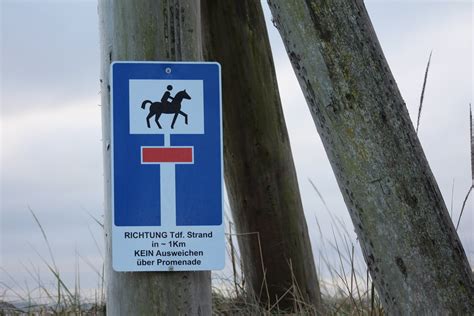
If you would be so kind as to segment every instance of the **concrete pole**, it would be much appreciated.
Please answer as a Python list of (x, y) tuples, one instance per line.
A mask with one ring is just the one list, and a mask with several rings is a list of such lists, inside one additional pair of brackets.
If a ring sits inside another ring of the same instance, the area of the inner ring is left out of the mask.
[(211, 283), (210, 272), (116, 272), (112, 270), (111, 253), (111, 228), (112, 224), (111, 203), (110, 126), (110, 95), (109, 74), (111, 62), (123, 60), (136, 61), (152, 61), (156, 60), (167, 61), (198, 61), (202, 59), (200, 20), (200, 0), (100, 0), (98, 5), (101, 40), (101, 80), (105, 197), (105, 220), (106, 259), (107, 315), (211, 315)]

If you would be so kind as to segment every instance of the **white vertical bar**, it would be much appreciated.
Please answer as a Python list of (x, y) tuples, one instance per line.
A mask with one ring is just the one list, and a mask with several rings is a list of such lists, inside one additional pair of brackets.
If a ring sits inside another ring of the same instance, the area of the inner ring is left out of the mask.
[(169, 133), (165, 133), (164, 136), (164, 147), (168, 147), (171, 146), (170, 141), (170, 135)]
[[(169, 163), (161, 163), (160, 166), (160, 180), (161, 212), (161, 227), (176, 227), (176, 194), (175, 171), (175, 164)], [(170, 144), (170, 134), (164, 134), (164, 146), (169, 148)]]
[(175, 164), (165, 163), (160, 165), (160, 183), (161, 191), (160, 189), (161, 199), (161, 227), (172, 227), (176, 226), (176, 195), (175, 172)]

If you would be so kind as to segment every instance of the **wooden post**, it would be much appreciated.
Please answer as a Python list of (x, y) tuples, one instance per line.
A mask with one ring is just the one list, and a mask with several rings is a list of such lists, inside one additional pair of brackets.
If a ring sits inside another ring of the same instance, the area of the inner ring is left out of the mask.
[(387, 312), (394, 315), (465, 315), (474, 313), (474, 290), (471, 269), (440, 192), (409, 117), (407, 110), (385, 58), (362, 0), (303, 1), (269, 0), (273, 17), (283, 39), (294, 69), (327, 153), (349, 211), (373, 280)]
[(248, 289), (264, 304), (278, 304), (279, 308), (289, 310), (293, 309), (297, 300), (308, 303), (321, 313), (322, 309), (319, 285), (302, 205), (287, 131), (282, 109), (269, 41), (260, 0), (221, 1), (202, 0), (202, 11), (205, 57), (220, 62), (222, 66), (223, 82), (223, 107), (225, 178), (237, 231), (244, 234), (256, 232), (260, 235), (245, 235), (238, 238)]
[(202, 61), (202, 53), (200, 23), (200, 0), (99, 0), (99, 13), (101, 40), (101, 80), (105, 197), (106, 280), (107, 288), (107, 303), (106, 307), (108, 315), (211, 315), (211, 285), (210, 272), (114, 272), (111, 263), (111, 182), (110, 147), (110, 90), (109, 79), (110, 63), (117, 60), (144, 61), (163, 60), (176, 61)]

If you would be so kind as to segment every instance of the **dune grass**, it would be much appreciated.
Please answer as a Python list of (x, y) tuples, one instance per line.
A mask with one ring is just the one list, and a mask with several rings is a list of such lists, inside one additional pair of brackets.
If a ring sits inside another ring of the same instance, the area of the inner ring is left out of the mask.
[[(3, 278), (0, 282), (0, 315), (105, 315), (105, 299), (104, 266), (96, 267), (76, 251), (75, 258), (75, 276), (72, 284), (68, 284), (63, 278), (54, 258), (54, 251), (48, 239), (47, 234), (35, 212), (30, 209), (32, 217), (40, 230), (44, 243), (48, 249), (46, 257), (36, 249), (35, 251), (41, 265), (45, 267), (49, 274), (44, 278), (40, 273), (40, 268), (34, 263), (22, 266), (29, 277), (29, 282), (18, 282), (8, 272), (2, 269)], [(324, 264), (330, 272), (330, 278), (320, 280), (326, 315), (382, 315), (383, 311), (368, 274), (359, 271), (360, 259), (356, 261), (354, 244), (349, 242), (349, 234), (342, 221), (332, 216), (333, 237), (323, 242), (319, 255), (320, 260), (319, 265)], [(279, 297), (273, 305), (262, 306), (255, 297), (251, 296), (246, 288), (245, 276), (242, 271), (242, 262), (238, 249), (237, 241), (242, 235), (233, 232), (233, 223), (227, 218), (227, 256), (231, 272), (227, 275), (223, 272), (213, 273), (213, 313), (217, 315), (283, 315), (287, 313), (278, 309)], [(314, 307), (305, 303), (295, 280), (283, 295), (294, 300), (294, 309), (298, 315), (314, 315), (319, 313)], [(81, 287), (81, 262), (85, 263), (97, 274), (97, 289), (86, 294)], [(323, 247), (328, 247), (337, 253), (337, 262), (328, 258)], [(257, 244), (259, 242), (258, 234), (251, 234)], [(262, 284), (262, 291), (265, 291), (266, 284)], [(99, 220), (94, 220), (102, 226)], [(323, 234), (319, 228), (319, 235)]]

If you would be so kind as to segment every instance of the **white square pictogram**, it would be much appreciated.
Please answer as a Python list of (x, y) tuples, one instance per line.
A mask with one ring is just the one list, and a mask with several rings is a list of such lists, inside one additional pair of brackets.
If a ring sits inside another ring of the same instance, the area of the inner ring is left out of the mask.
[[(130, 114), (130, 134), (204, 134), (204, 128), (203, 80), (129, 80), (130, 98), (129, 108)], [(168, 99), (167, 104), (163, 104), (162, 100)], [(176, 115), (176, 119), (173, 126), (173, 120)], [(158, 123), (155, 121), (159, 115)]]

